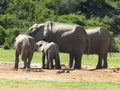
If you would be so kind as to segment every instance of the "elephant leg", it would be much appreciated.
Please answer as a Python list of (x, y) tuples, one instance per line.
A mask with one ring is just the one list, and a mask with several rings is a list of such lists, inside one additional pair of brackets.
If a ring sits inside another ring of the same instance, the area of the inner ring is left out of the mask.
[(23, 56), (22, 55), (22, 59), (24, 63), (24, 65), (23, 69), (24, 69), (28, 66), (27, 63), (27, 58)]
[(49, 69), (49, 60), (47, 58), (47, 61), (45, 65), (45, 69)]
[(76, 54), (75, 56), (75, 60), (74, 69), (81, 69), (81, 65), (82, 53), (80, 54)]
[(53, 62), (52, 58), (49, 58), (48, 62), (49, 60), (49, 69), (54, 69)]
[(105, 54), (103, 58), (104, 61), (103, 68), (108, 68), (107, 56), (107, 54)]
[(30, 68), (30, 66), (33, 55), (34, 52), (31, 52), (28, 58), (27, 67), (28, 68)]
[(42, 68), (45, 69), (45, 53), (42, 53)]
[(19, 58), (19, 54), (16, 49), (15, 54), (15, 62), (14, 69), (18, 69)]
[(32, 58), (28, 58), (27, 67), (28, 68), (30, 68), (30, 66)]
[(47, 68), (52, 69), (54, 68), (53, 64), (53, 60), (51, 59), (53, 59), (51, 55), (49, 53), (47, 56)]
[(55, 69), (60, 69), (61, 67), (60, 62), (59, 55), (60, 54), (56, 55), (55, 62)]
[(73, 54), (69, 54), (69, 69), (71, 69), (73, 65), (74, 54), (73, 56)]
[(98, 65), (97, 63), (96, 69), (101, 69), (102, 67), (102, 55), (99, 54), (98, 57)]

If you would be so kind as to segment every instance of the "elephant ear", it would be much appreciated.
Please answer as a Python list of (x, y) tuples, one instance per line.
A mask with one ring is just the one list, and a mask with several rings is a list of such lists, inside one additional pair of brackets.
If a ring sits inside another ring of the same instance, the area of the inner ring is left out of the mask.
[(45, 23), (44, 31), (44, 35), (48, 34), (47, 33), (52, 31), (53, 22), (51, 21), (49, 21)]

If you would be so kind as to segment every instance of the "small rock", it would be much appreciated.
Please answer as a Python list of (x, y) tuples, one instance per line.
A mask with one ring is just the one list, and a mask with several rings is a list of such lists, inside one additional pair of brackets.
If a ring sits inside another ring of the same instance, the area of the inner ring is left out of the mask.
[(56, 74), (61, 74), (61, 71), (57, 71)]
[(66, 73), (70, 73), (69, 69), (68, 71), (67, 69)]
[(61, 73), (65, 73), (65, 70), (61, 70)]

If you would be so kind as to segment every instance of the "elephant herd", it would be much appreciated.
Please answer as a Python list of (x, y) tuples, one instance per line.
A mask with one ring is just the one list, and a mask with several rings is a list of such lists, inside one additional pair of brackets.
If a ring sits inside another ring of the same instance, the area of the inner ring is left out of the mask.
[[(20, 54), (24, 63), (24, 67), (22, 68), (30, 68), (31, 59), (32, 59), (35, 49), (36, 45), (38, 47), (41, 52), (42, 50), (42, 68), (46, 68), (51, 69), (56, 68), (54, 69), (59, 69), (61, 68), (60, 63), (59, 52), (68, 53), (69, 55), (69, 61), (68, 66), (70, 70), (72, 68), (77, 69), (81, 69), (81, 64), (82, 56), (84, 53), (87, 54), (98, 54), (98, 63), (96, 67), (97, 69), (106, 68), (108, 67), (107, 56), (108, 51), (110, 50), (111, 42), (111, 37), (109, 33), (105, 28), (101, 27), (93, 27), (86, 30), (81, 26), (76, 24), (64, 23), (55, 22), (51, 21), (47, 21), (47, 22), (40, 24), (33, 24), (29, 29), (24, 35), (18, 35), (15, 39), (14, 45), (15, 47), (15, 64), (14, 68), (17, 69), (18, 69), (19, 57)], [(55, 59), (55, 67), (53, 64), (53, 59)], [(47, 60), (46, 65), (45, 63), (45, 55)]]

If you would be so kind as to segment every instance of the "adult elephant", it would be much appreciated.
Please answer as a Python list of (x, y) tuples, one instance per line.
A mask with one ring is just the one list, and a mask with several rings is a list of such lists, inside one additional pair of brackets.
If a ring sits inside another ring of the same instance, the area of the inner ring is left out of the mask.
[[(111, 44), (111, 37), (109, 33), (105, 28), (101, 27), (93, 27), (86, 29), (87, 35), (88, 33), (89, 41), (89, 47), (88, 45), (89, 49), (88, 51), (88, 49), (84, 51), (86, 52), (84, 53), (91, 54), (98, 54), (98, 63), (96, 67), (96, 69), (107, 68), (108, 66), (107, 58), (107, 54), (110, 48)], [(103, 63), (102, 61), (103, 59)]]
[(87, 34), (84, 28), (79, 25), (75, 24), (66, 23), (62, 23), (50, 21), (47, 22), (42, 24), (35, 24), (32, 26), (30, 28), (26, 33), (28, 35), (32, 36), (37, 41), (35, 42), (42, 40), (44, 40), (48, 42), (55, 42), (59, 47), (60, 52), (69, 53), (69, 58), (70, 56), (69, 63), (69, 68), (72, 68), (72, 63), (73, 65), (73, 59), (75, 59), (74, 67), (73, 68), (76, 69), (81, 69), (81, 62), (83, 51), (84, 51), (86, 47), (88, 42), (87, 43), (88, 39)]

